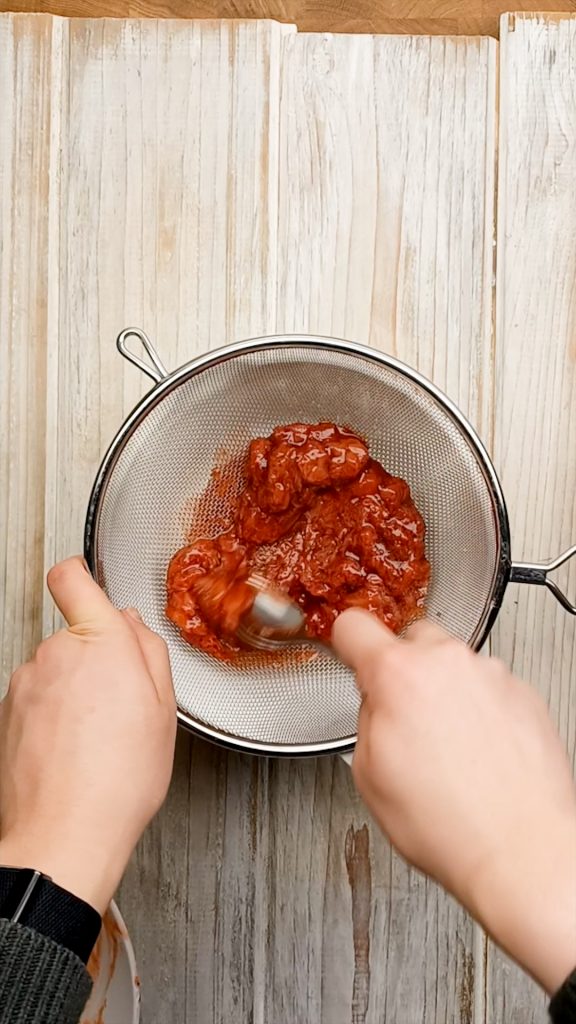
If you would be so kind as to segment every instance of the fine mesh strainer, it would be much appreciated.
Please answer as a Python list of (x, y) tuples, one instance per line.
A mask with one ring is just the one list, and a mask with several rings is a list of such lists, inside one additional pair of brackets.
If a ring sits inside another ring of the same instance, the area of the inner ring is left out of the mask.
[[(343, 752), (354, 746), (358, 703), (353, 677), (347, 668), (326, 656), (271, 665), (259, 654), (239, 666), (224, 664), (190, 647), (164, 615), (166, 570), (172, 554), (187, 541), (193, 500), (203, 493), (223, 452), (232, 456), (245, 450), (249, 441), (283, 423), (330, 421), (347, 425), (367, 439), (371, 454), (392, 473), (406, 479), (427, 526), (427, 553), (432, 573), (427, 602), (427, 616), (476, 649), (483, 644), (498, 612), (508, 581), (546, 584), (571, 614), (576, 610), (547, 574), (576, 552), (576, 545), (549, 565), (511, 564), (508, 518), (500, 484), (487, 453), (469, 424), (449, 400), (422, 376), (392, 358), (354, 343), (317, 337), (287, 336), (249, 340), (209, 353), (168, 375), (145, 333), (128, 328), (117, 339), (119, 351), (157, 383), (123, 424), (102, 462), (91, 496), (85, 530), (85, 552), (94, 575), (117, 607), (137, 606), (146, 624), (163, 636), (169, 647), (181, 723), (213, 741), (255, 753), (296, 755)], [(216, 533), (220, 499), (203, 504), (201, 534)], [(148, 355), (150, 364), (127, 349), (127, 339), (137, 337)]]

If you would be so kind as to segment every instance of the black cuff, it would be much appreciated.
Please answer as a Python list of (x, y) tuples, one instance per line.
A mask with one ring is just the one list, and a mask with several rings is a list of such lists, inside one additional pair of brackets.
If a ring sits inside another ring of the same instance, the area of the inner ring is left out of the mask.
[(550, 1017), (553, 1024), (574, 1024), (576, 1021), (576, 968), (552, 998), (549, 1009)]
[(0, 867), (0, 918), (13, 920), (25, 897), (24, 905), (16, 918), (18, 923), (36, 931), (69, 950), (86, 964), (100, 932), (102, 921), (97, 911), (83, 900), (62, 888), (45, 876), (28, 869)]

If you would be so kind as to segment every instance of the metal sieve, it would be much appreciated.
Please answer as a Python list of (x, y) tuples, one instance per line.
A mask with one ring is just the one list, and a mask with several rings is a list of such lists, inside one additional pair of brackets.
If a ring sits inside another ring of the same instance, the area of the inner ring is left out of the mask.
[[(139, 329), (127, 329), (116, 339), (119, 352), (153, 379), (156, 386), (144, 397), (120, 429), (103, 460), (92, 491), (86, 520), (85, 553), (95, 577), (117, 607), (137, 606), (146, 624), (165, 638), (169, 648), (181, 723), (207, 738), (233, 748), (269, 755), (305, 755), (342, 752), (354, 747), (359, 701), (351, 672), (327, 656), (272, 665), (258, 654), (239, 666), (224, 664), (190, 647), (165, 616), (165, 578), (170, 556), (189, 539), (191, 500), (202, 495), (224, 451), (231, 456), (245, 451), (249, 441), (283, 423), (331, 421), (349, 426), (367, 439), (371, 454), (392, 473), (406, 479), (427, 526), (427, 553), (432, 569), (426, 615), (477, 650), (487, 638), (509, 581), (547, 585), (569, 613), (576, 610), (547, 574), (576, 553), (576, 545), (548, 565), (511, 563), (508, 516), (500, 484), (487, 452), (462, 414), (435, 386), (407, 366), (375, 350), (341, 340), (304, 336), (267, 337), (233, 344), (198, 358), (168, 374), (146, 335)], [(211, 503), (202, 502), (204, 522), (194, 524), (204, 536), (215, 535), (221, 500), (215, 495)], [(128, 349), (127, 340), (136, 337), (149, 357), (149, 363)]]

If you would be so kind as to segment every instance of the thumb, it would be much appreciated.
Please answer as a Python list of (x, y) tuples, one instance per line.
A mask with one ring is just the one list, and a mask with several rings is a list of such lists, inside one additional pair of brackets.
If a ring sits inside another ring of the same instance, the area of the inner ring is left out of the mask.
[(58, 608), (70, 627), (87, 624), (101, 625), (118, 619), (118, 613), (105, 594), (89, 573), (80, 557), (72, 557), (56, 565), (50, 570), (47, 580), (49, 590)]
[(332, 644), (339, 657), (358, 674), (365, 667), (371, 664), (386, 647), (397, 644), (398, 640), (392, 632), (378, 620), (376, 616), (363, 609), (352, 608), (345, 611), (337, 618), (332, 631)]

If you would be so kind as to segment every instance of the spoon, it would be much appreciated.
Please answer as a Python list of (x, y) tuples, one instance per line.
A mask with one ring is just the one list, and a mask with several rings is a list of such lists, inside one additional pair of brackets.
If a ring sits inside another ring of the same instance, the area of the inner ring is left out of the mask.
[(262, 577), (253, 575), (246, 581), (257, 591), (249, 613), (242, 621), (236, 631), (236, 637), (248, 646), (260, 651), (277, 652), (292, 646), (310, 646), (324, 654), (335, 657), (330, 647), (306, 634), (306, 618), (299, 605), (281, 591), (273, 588), (269, 582)]

